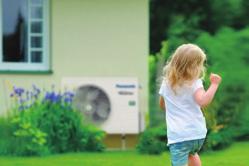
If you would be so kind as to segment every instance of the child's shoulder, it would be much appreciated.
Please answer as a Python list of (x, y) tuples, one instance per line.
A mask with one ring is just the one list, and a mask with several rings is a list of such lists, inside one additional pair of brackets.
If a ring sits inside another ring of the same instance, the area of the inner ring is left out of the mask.
[(203, 80), (199, 78), (200, 79), (196, 79), (193, 83), (192, 87), (194, 91), (201, 87), (203, 87)]
[(164, 87), (165, 88), (169, 86), (169, 82), (165, 77), (161, 82), (161, 87)]

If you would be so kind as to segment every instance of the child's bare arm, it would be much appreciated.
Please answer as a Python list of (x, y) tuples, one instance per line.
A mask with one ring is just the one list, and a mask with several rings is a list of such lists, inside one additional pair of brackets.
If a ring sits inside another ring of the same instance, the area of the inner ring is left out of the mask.
[(202, 107), (204, 107), (211, 103), (211, 101), (212, 101), (215, 94), (221, 81), (221, 77), (219, 75), (215, 74), (211, 74), (210, 77), (211, 84), (206, 92), (204, 89), (205, 88), (201, 88), (196, 91), (194, 95), (195, 101)]
[(160, 96), (159, 101), (159, 105), (162, 110), (165, 110), (165, 104), (164, 100), (162, 96)]

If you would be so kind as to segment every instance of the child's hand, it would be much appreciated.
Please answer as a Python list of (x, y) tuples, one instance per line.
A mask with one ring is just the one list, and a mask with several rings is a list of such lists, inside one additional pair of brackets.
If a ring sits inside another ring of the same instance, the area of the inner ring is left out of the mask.
[(212, 73), (211, 72), (210, 77), (211, 84), (217, 84), (218, 85), (221, 81), (222, 80), (220, 76), (217, 74)]

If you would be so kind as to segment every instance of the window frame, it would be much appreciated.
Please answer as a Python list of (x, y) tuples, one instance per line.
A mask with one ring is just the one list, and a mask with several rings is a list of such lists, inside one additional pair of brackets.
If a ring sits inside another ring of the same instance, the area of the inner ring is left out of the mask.
[[(30, 43), (31, 35), (31, 23), (33, 19), (30, 18), (31, 10), (31, 6), (37, 6), (35, 5), (31, 5), (31, 0), (27, 0), (28, 2), (28, 41), (27, 39), (28, 45), (28, 62), (4, 62), (3, 59), (3, 36), (2, 29), (3, 19), (2, 10), (3, 10), (2, 6), (3, 0), (0, 0), (0, 34), (2, 35), (0, 41), (0, 71), (38, 71), (38, 72), (42, 71), (47, 72), (47, 71), (51, 71), (51, 65), (50, 60), (51, 62), (50, 55), (50, 51), (49, 47), (50, 43), (50, 31), (49, 33), (50, 21), (49, 17), (50, 15), (50, 6), (49, 4), (50, 0), (42, 0), (43, 4), (42, 5), (43, 16), (42, 21), (42, 33), (41, 31), (42, 39), (42, 48), (31, 48), (31, 41)], [(32, 62), (31, 61), (31, 49), (34, 50), (42, 51), (42, 63)]]

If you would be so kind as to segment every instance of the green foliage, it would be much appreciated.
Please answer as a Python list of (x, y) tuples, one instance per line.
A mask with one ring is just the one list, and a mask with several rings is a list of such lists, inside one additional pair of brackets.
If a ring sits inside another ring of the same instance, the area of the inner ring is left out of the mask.
[(211, 23), (207, 28), (203, 27), (206, 31), (211, 32), (215, 32), (221, 28), (225, 26), (230, 26), (236, 28), (240, 28), (246, 25), (238, 22), (242, 16), (243, 13), (242, 12), (241, 8), (242, 8), (241, 4), (241, 0), (218, 0), (220, 1), (213, 0), (209, 0), (210, 10), (210, 12), (206, 14), (208, 18), (205, 19), (205, 21), (209, 20), (209, 23)]
[(210, 133), (208, 133), (208, 135), (206, 139), (206, 141), (204, 145), (203, 150), (218, 150), (229, 147), (233, 141), (233, 136), (234, 138), (233, 132), (234, 130), (230, 128), (226, 128), (228, 129), (223, 129), (219, 131), (210, 131)]
[(164, 120), (165, 115), (165, 111), (163, 111), (159, 108), (158, 99), (158, 91), (161, 85), (163, 73), (162, 72), (163, 67), (165, 64), (165, 57), (166, 59), (169, 55), (168, 50), (168, 42), (162, 42), (162, 47), (159, 53), (155, 55), (150, 55), (149, 58), (149, 84), (149, 93), (150, 91), (149, 100), (149, 123), (150, 127), (154, 127), (165, 123)]
[[(160, 50), (160, 44), (162, 40), (167, 39), (171, 37), (176, 33), (178, 34), (184, 32), (184, 33), (188, 39), (195, 37), (197, 31), (199, 31), (201, 25), (205, 24), (205, 27), (209, 22), (206, 23), (202, 21), (205, 20), (210, 12), (210, 0), (201, 0), (203, 1), (195, 0), (188, 0), (184, 1), (184, 3), (180, 0), (150, 0), (150, 25), (151, 29), (150, 38), (151, 43), (150, 47), (150, 51), (154, 53)], [(175, 27), (178, 30), (174, 30)], [(187, 26), (184, 25), (186, 22)], [(174, 31), (174, 33), (171, 32)], [(186, 33), (189, 32), (189, 34)]]
[(199, 28), (198, 30), (198, 25), (200, 18), (199, 16), (195, 15), (189, 18), (186, 18), (182, 15), (173, 15), (171, 19), (171, 23), (167, 32), (169, 36), (169, 38), (173, 37), (180, 38), (184, 40), (188, 40), (190, 41), (196, 39), (198, 36), (202, 31)]
[(138, 143), (137, 148), (140, 153), (149, 154), (160, 154), (166, 150), (167, 139), (166, 136), (167, 135), (166, 132), (167, 132), (165, 126), (163, 125), (159, 127), (157, 127), (149, 128), (144, 131), (141, 135), (139, 141), (139, 145)]
[(0, 117), (0, 132), (1, 130), (0, 139), (0, 155), (3, 155), (12, 154), (13, 150), (19, 146), (15, 145), (14, 144), (13, 133), (15, 130), (14, 126), (11, 122), (10, 124), (10, 119), (5, 117)]
[(237, 22), (238, 22), (239, 25), (247, 25), (248, 27), (249, 23), (249, 19), (248, 21), (249, 13), (248, 9), (249, 7), (249, 1), (247, 0), (240, 0), (241, 4), (240, 5), (240, 10), (238, 11), (241, 11), (241, 17), (239, 17)]
[[(54, 92), (47, 92), (43, 94), (38, 93), (33, 96), (26, 96), (27, 100), (24, 100), (25, 89), (16, 88), (11, 96), (15, 98), (16, 104), (12, 111), (13, 112), (6, 117), (0, 117), (0, 127), (1, 131), (0, 140), (0, 155), (23, 155), (27, 156), (34, 155), (45, 155), (51, 153), (59, 153), (85, 151), (103, 151), (105, 147), (104, 148), (103, 140), (105, 136), (104, 132), (98, 129), (93, 126), (84, 124), (83, 121), (82, 114), (78, 111), (74, 110), (72, 106), (72, 100), (73, 94), (70, 92), (66, 92), (62, 94)], [(34, 91), (41, 92), (36, 87)]]
[(37, 119), (37, 122), (40, 129), (49, 134), (47, 135), (48, 139), (48, 145), (53, 153), (61, 153), (69, 151), (77, 151), (80, 143), (80, 139), (81, 135), (77, 134), (80, 132), (81, 128), (81, 121), (80, 117), (77, 113), (72, 110), (69, 110), (61, 108), (59, 104), (54, 104), (47, 103), (46, 102), (47, 108), (42, 111), (40, 115)]
[(49, 153), (49, 151), (46, 145), (46, 133), (43, 132), (39, 129), (34, 126), (29, 122), (21, 118), (23, 115), (21, 116), (11, 117), (7, 118), (3, 117), (0, 117), (0, 129), (1, 133), (0, 138), (0, 155), (16, 155), (20, 156), (41, 155), (45, 155)]
[(48, 145), (53, 153), (60, 153), (74, 151), (101, 151), (105, 148), (102, 142), (104, 137), (104, 132), (101, 131), (92, 127), (87, 126), (82, 124), (82, 114), (76, 111), (60, 108), (60, 106), (56, 104), (48, 104), (47, 109), (43, 110), (41, 114), (38, 118), (38, 125), (44, 132), (48, 133)]
[[(150, 72), (149, 77), (149, 81), (151, 82), (155, 80), (156, 80), (157, 64), (157, 60), (156, 56), (150, 55), (149, 58), (149, 63), (148, 61), (149, 65), (149, 74)], [(156, 88), (154, 87), (156, 86), (149, 86), (149, 90), (150, 92), (154, 92)]]
[(81, 143), (80, 147), (81, 151), (103, 151), (105, 147), (102, 142), (103, 142), (103, 137), (104, 139), (105, 133), (102, 131), (101, 131), (93, 126), (88, 126), (90, 125), (84, 127), (82, 131), (82, 136)]
[[(14, 125), (16, 129), (13, 133), (14, 140), (16, 144), (18, 144), (14, 153), (17, 155), (23, 155), (27, 156), (32, 155), (44, 155), (49, 153), (48, 147), (46, 145), (46, 138), (47, 134), (43, 132), (38, 128), (31, 124), (31, 122), (26, 120), (25, 115), (21, 115), (21, 116), (13, 118), (11, 122)], [(24, 114), (27, 112), (23, 113)]]
[[(214, 116), (212, 117), (216, 121), (214, 126), (209, 130), (215, 131), (219, 128), (229, 129), (229, 130), (233, 129), (232, 134), (235, 139), (239, 137), (240, 138), (249, 134), (248, 130), (246, 129), (248, 125), (248, 119), (244, 118), (244, 117), (248, 116), (248, 103), (245, 102), (249, 100), (249, 90), (248, 86), (249, 81), (248, 76), (248, 72), (249, 68), (247, 62), (249, 47), (247, 43), (249, 40), (249, 29), (245, 29), (240, 31), (235, 31), (229, 28), (222, 28), (216, 36), (212, 36), (206, 33), (202, 35), (198, 38), (197, 43), (205, 50), (207, 54), (208, 64), (208, 72), (216, 72), (223, 76), (223, 80), (215, 99), (214, 103), (215, 107), (215, 111), (211, 110)], [(208, 108), (205, 112), (209, 112)]]
[(167, 33), (169, 37), (168, 36), (169, 46), (169, 52), (171, 53), (180, 45), (186, 43), (193, 42), (202, 32), (203, 31), (198, 28), (199, 18), (200, 20), (199, 16), (193, 16), (189, 18), (186, 18), (182, 15), (176, 15), (172, 17), (171, 23), (168, 29)]
[(248, 0), (201, 0), (203, 1), (195, 0), (185, 0), (184, 3), (180, 0), (151, 0), (150, 3), (150, 39), (151, 43), (150, 48), (150, 52), (154, 53), (160, 51), (160, 44), (163, 40), (171, 38), (177, 38), (184, 41), (188, 41), (193, 42), (198, 36), (202, 32), (207, 32), (212, 34), (216, 34), (222, 27), (229, 26), (238, 30), (246, 27), (249, 25), (248, 16), (249, 16), (248, 7), (249, 5)]

